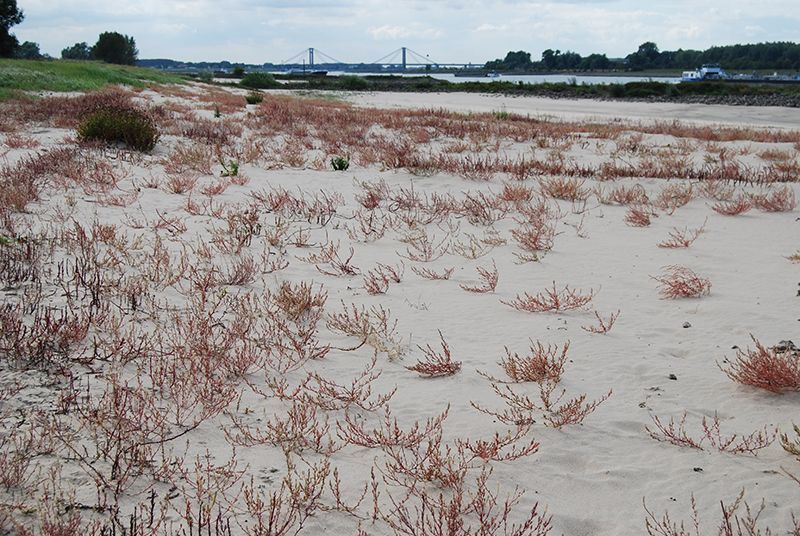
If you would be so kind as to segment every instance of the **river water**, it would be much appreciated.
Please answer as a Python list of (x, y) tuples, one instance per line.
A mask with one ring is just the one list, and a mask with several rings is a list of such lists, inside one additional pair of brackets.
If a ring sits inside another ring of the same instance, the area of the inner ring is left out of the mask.
[(433, 78), (444, 80), (454, 83), (474, 82), (489, 83), (498, 81), (530, 84), (553, 83), (570, 83), (574, 80), (579, 85), (584, 84), (588, 85), (603, 84), (624, 84), (630, 82), (640, 82), (655, 81), (665, 83), (680, 83), (680, 77), (660, 77), (589, 75), (550, 74), (544, 75), (502, 75), (498, 77), (475, 76), (471, 77), (458, 77), (451, 73), (357, 73), (329, 72), (330, 75), (356, 74), (358, 76), (368, 76), (397, 75), (409, 77), (431, 76)]

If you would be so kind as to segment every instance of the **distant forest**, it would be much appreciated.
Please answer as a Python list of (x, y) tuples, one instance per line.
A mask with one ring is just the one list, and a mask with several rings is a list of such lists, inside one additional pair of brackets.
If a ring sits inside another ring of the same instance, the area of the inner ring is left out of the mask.
[(574, 52), (548, 49), (543, 52), (540, 61), (531, 61), (531, 53), (523, 51), (509, 52), (504, 59), (496, 59), (485, 64), (486, 69), (502, 71), (586, 71), (615, 69), (635, 71), (661, 69), (693, 69), (707, 63), (720, 63), (724, 69), (731, 71), (774, 70), (787, 70), (800, 71), (800, 45), (792, 42), (783, 42), (720, 46), (712, 47), (703, 51), (694, 50), (660, 51), (654, 42), (646, 42), (639, 46), (638, 50), (622, 59), (610, 59), (604, 54), (594, 54), (584, 57)]

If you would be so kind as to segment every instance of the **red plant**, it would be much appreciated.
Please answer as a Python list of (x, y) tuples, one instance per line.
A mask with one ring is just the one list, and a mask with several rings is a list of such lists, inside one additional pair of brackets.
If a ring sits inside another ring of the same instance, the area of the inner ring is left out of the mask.
[(521, 311), (530, 312), (544, 312), (551, 311), (558, 312), (583, 308), (592, 300), (595, 295), (595, 291), (591, 290), (586, 294), (581, 294), (580, 290), (575, 290), (566, 285), (562, 290), (558, 290), (554, 280), (552, 289), (547, 289), (535, 295), (530, 294), (526, 292), (522, 295), (518, 295), (513, 301), (507, 301), (501, 300), (501, 302), (511, 307)]
[(363, 277), (364, 287), (368, 294), (373, 295), (385, 294), (389, 287), (389, 282), (378, 274), (370, 271)]
[(768, 212), (788, 212), (794, 210), (797, 206), (797, 200), (793, 189), (787, 185), (780, 189), (769, 194), (751, 195), (750, 198), (753, 204), (760, 210)]
[(587, 199), (591, 194), (590, 190), (583, 187), (585, 182), (577, 179), (573, 178), (555, 178), (548, 180), (541, 180), (540, 182), (542, 193), (552, 198), (571, 201), (582, 201)]
[(435, 236), (432, 240), (425, 232), (419, 235), (410, 237), (405, 241), (408, 243), (405, 254), (398, 253), (398, 255), (412, 261), (421, 262), (431, 262), (440, 258), (447, 252), (448, 248), (445, 244), (448, 237), (443, 238), (437, 245), (435, 242)]
[(339, 438), (350, 444), (368, 448), (383, 448), (390, 447), (413, 448), (419, 445), (426, 439), (441, 433), (442, 425), (448, 415), (450, 407), (448, 406), (440, 415), (427, 419), (423, 426), (417, 420), (407, 431), (401, 428), (396, 418), (393, 418), (388, 407), (384, 410), (384, 415), (380, 427), (370, 430), (364, 427), (363, 420), (354, 418), (350, 413), (346, 413), (344, 421), (337, 421)]
[(503, 390), (497, 384), (493, 384), (492, 388), (505, 404), (507, 408), (500, 412), (487, 409), (473, 402), (470, 404), (476, 409), (481, 412), (492, 416), (507, 425), (522, 426), (529, 426), (535, 422), (538, 413), (546, 425), (556, 428), (571, 424), (579, 424), (601, 404), (612, 395), (612, 390), (596, 400), (586, 402), (587, 395), (583, 394), (561, 403), (566, 393), (566, 389), (554, 396), (557, 383), (550, 381), (543, 381), (538, 383), (539, 389), (539, 401), (535, 401), (526, 395), (521, 395), (515, 392), (507, 384)]
[(612, 313), (607, 320), (602, 318), (596, 310), (594, 313), (599, 325), (595, 326), (582, 326), (582, 329), (589, 332), (597, 334), (606, 334), (611, 330), (620, 314), (620, 309), (616, 313)]
[(673, 249), (678, 248), (689, 248), (699, 236), (705, 232), (705, 223), (699, 228), (691, 230), (686, 227), (682, 229), (674, 228), (669, 234), (668, 238), (658, 244), (658, 247), (663, 248), (669, 248)]
[(522, 356), (516, 353), (512, 353), (506, 346), (505, 350), (507, 355), (499, 363), (511, 381), (516, 383), (521, 382), (537, 382), (548, 381), (556, 383), (560, 381), (567, 358), (570, 344), (568, 340), (560, 350), (557, 345), (545, 347), (542, 343), (537, 341), (536, 343), (530, 342), (530, 354)]
[(650, 212), (642, 208), (637, 208), (633, 207), (628, 210), (625, 217), (625, 221), (628, 225), (636, 227), (645, 227), (651, 225)]
[[(719, 506), (721, 511), (719, 523), (716, 533), (720, 536), (748, 536), (769, 535), (773, 533), (769, 527), (764, 527), (759, 520), (766, 506), (763, 499), (759, 507), (752, 507), (742, 500), (745, 492), (743, 488), (736, 499), (730, 505), (720, 501)], [(679, 525), (671, 519), (667, 511), (660, 520), (648, 507), (643, 499), (643, 503), (646, 514), (645, 525), (648, 536), (688, 536), (701, 534), (701, 522), (700, 515), (694, 495), (692, 495), (690, 503), (691, 507), (691, 532), (687, 530), (683, 521)], [(793, 527), (785, 534), (795, 535), (800, 533), (800, 520), (792, 516)], [(739, 513), (741, 506), (744, 506), (744, 512)]]
[(350, 246), (348, 255), (345, 259), (339, 254), (340, 242), (333, 242), (331, 241), (320, 247), (319, 253), (311, 253), (305, 257), (298, 257), (299, 259), (311, 264), (315, 264), (318, 271), (326, 275), (337, 276), (353, 276), (359, 273), (359, 268), (351, 264), (352, 259), (354, 255), (354, 249)]
[(693, 188), (690, 183), (685, 184), (673, 183), (665, 186), (659, 193), (654, 203), (660, 209), (673, 213), (676, 209), (689, 203), (695, 197)]
[(511, 230), (512, 235), (522, 249), (528, 252), (533, 253), (541, 251), (548, 251), (552, 249), (554, 244), (555, 230), (555, 226), (550, 222), (543, 221), (538, 223), (526, 225), (520, 228)]
[(221, 194), (226, 190), (231, 183), (227, 180), (220, 180), (209, 184), (201, 188), (201, 192), (205, 195), (209, 196), (213, 196)]
[(723, 368), (720, 364), (720, 369), (731, 379), (739, 383), (767, 390), (777, 394), (783, 391), (800, 391), (800, 352), (792, 348), (768, 348), (763, 345), (751, 335), (751, 338), (755, 344), (755, 349), (737, 350), (735, 360)]
[(599, 201), (604, 204), (631, 205), (645, 205), (649, 204), (649, 199), (645, 190), (639, 183), (630, 187), (620, 186), (611, 190), (607, 195), (601, 189), (596, 192)]
[(167, 190), (176, 194), (181, 194), (189, 192), (194, 188), (198, 179), (196, 176), (180, 174), (182, 175), (172, 175), (167, 181)]
[(438, 273), (430, 269), (424, 267), (418, 268), (412, 265), (411, 270), (421, 277), (431, 280), (449, 280), (452, 275), (454, 271), (454, 268), (445, 269), (442, 273)]
[(520, 184), (505, 183), (501, 192), (497, 197), (505, 202), (517, 204), (520, 203), (524, 203), (530, 201), (533, 196), (533, 191), (531, 187)]
[(404, 266), (392, 266), (379, 263), (375, 269), (368, 271), (364, 278), (364, 287), (370, 295), (384, 294), (388, 289), (390, 282), (399, 283), (402, 277)]
[(660, 294), (662, 298), (669, 299), (706, 296), (710, 294), (711, 284), (710, 280), (699, 275), (686, 267), (675, 265), (665, 267), (665, 274), (657, 277), (650, 276), (660, 283)]
[(752, 207), (752, 203), (747, 197), (742, 195), (737, 200), (726, 202), (722, 201), (715, 204), (710, 208), (721, 215), (734, 216), (743, 214), (749, 211)]
[(493, 261), (492, 269), (477, 267), (477, 270), (482, 279), (482, 284), (473, 286), (462, 284), (460, 285), (463, 290), (475, 293), (486, 293), (495, 291), (498, 283), (499, 275), (495, 262)]
[(723, 436), (720, 429), (720, 421), (715, 412), (713, 420), (709, 420), (704, 416), (702, 420), (702, 435), (697, 439), (691, 438), (684, 427), (687, 415), (685, 411), (681, 419), (677, 424), (672, 417), (666, 425), (656, 415), (651, 416), (656, 429), (645, 427), (650, 436), (657, 441), (668, 442), (678, 446), (684, 446), (704, 451), (703, 443), (707, 440), (713, 448), (721, 452), (727, 452), (735, 454), (748, 454), (757, 455), (757, 451), (767, 447), (773, 443), (777, 436), (777, 431), (769, 432), (766, 426), (761, 430), (757, 430), (747, 436), (735, 434), (728, 436)]
[(420, 360), (414, 365), (406, 368), (417, 373), (421, 376), (429, 378), (448, 376), (455, 374), (461, 369), (461, 362), (457, 362), (452, 360), (451, 352), (448, 344), (439, 330), (439, 336), (441, 340), (442, 351), (439, 352), (428, 345), (424, 348), (419, 346), (420, 350), (425, 354), (425, 361)]

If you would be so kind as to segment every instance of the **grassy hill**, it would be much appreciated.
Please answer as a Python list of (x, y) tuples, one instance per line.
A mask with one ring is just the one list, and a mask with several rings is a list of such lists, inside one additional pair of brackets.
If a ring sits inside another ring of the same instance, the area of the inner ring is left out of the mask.
[(21, 91), (82, 91), (98, 89), (110, 84), (121, 84), (136, 87), (143, 87), (154, 84), (181, 83), (184, 79), (152, 69), (108, 64), (99, 62), (63, 60), (16, 60), (2, 59), (0, 63), (0, 100), (7, 99)]

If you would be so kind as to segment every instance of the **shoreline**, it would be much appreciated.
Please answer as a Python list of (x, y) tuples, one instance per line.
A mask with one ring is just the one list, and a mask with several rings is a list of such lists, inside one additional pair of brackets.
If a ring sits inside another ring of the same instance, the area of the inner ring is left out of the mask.
[[(511, 114), (551, 116), (562, 120), (587, 120), (649, 122), (677, 121), (709, 125), (744, 125), (763, 128), (797, 129), (800, 124), (800, 108), (772, 106), (748, 107), (720, 104), (661, 102), (593, 99), (556, 99), (538, 96), (517, 95), (513, 96), (486, 93), (372, 92), (337, 92), (336, 96), (359, 107), (420, 109), (437, 108), (461, 112), (507, 112)], [(283, 90), (275, 93), (291, 94), (303, 94), (308, 92), (292, 90)]]

